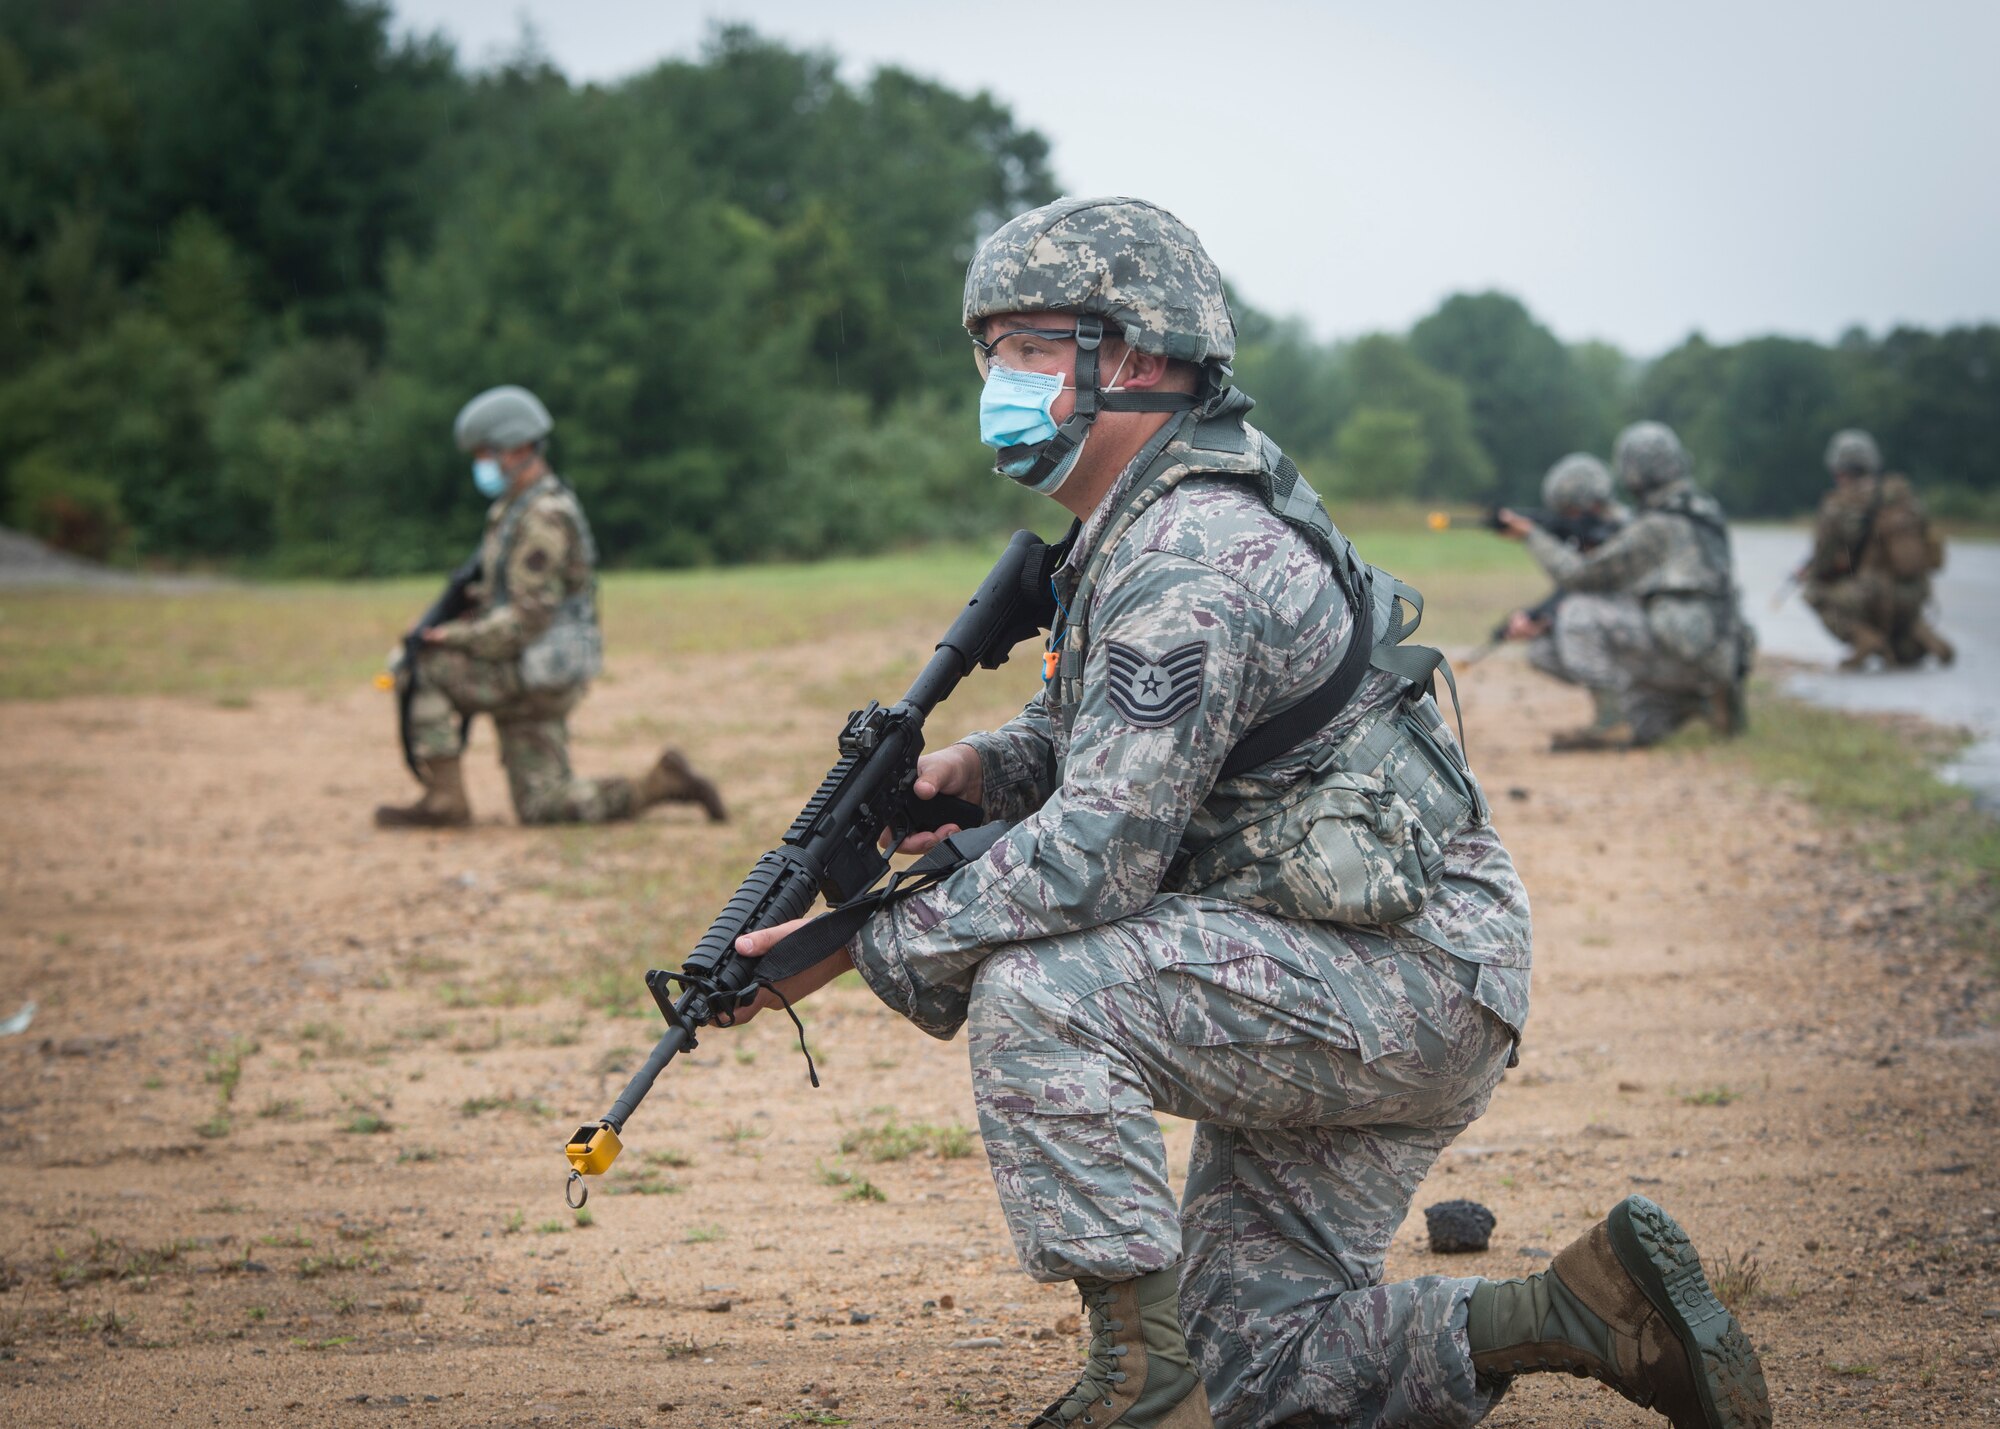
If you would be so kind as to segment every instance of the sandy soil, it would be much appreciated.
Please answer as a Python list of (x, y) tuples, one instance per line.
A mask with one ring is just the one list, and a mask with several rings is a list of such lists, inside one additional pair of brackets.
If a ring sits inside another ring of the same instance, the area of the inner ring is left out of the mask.
[[(486, 731), (470, 755), (481, 823), (463, 834), (390, 837), (369, 826), (372, 804), (407, 795), (381, 696), (268, 693), (245, 708), (149, 699), (0, 705), (0, 1018), (35, 998), (33, 1027), (0, 1040), (0, 1420), (21, 1425), (1019, 1423), (1066, 1386), (1076, 1353), (1069, 1294), (1018, 1272), (976, 1143), (962, 1048), (926, 1040), (855, 988), (837, 987), (807, 1009), (826, 1087), (812, 1092), (781, 1017), (713, 1038), (671, 1070), (629, 1129), (627, 1156), (580, 1228), (561, 1203), (563, 1134), (604, 1107), (657, 1022), (602, 1012), (590, 999), (639, 996), (633, 971), (698, 930), (716, 897), (788, 820), (826, 759), (833, 722), (860, 693), (884, 693), (915, 667), (877, 636), (848, 649), (725, 658), (674, 671), (628, 655), (579, 715), (579, 765), (634, 769), (665, 736), (721, 772), (740, 819), (718, 830), (675, 808), (621, 830), (536, 832), (512, 826)], [(1996, 1004), (1984, 975), (1926, 930), (1915, 888), (1867, 870), (1858, 850), (1783, 796), (1741, 783), (1698, 752), (1558, 760), (1541, 753), (1546, 729), (1579, 719), (1580, 703), (1502, 658), (1465, 681), (1472, 750), (1537, 903), (1535, 1010), (1519, 1070), (1418, 1194), (1417, 1206), (1470, 1195), (1499, 1215), (1491, 1251), (1447, 1260), (1424, 1250), (1421, 1216), (1399, 1233), (1390, 1273), (1524, 1273), (1636, 1188), (1686, 1222), (1761, 1345), (1783, 1425), (1967, 1424), (2000, 1418), (2000, 1164), (1995, 1158)], [(1659, 1422), (1595, 1386), (1545, 1376), (1521, 1381), (1493, 1425), (1637, 1425)], [(946, 729), (1005, 707), (1019, 679), (941, 716)], [(923, 1149), (886, 1160), (900, 1146), (865, 1134), (892, 1119)]]

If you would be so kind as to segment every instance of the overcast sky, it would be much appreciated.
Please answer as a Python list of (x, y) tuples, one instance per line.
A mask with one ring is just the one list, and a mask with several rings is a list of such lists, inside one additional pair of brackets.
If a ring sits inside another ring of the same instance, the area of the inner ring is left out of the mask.
[(1054, 173), (1066, 193), (1129, 193), (1161, 203), (1192, 224), (1241, 293), (1264, 310), (1302, 316), (1321, 338), (1405, 327), (1452, 291), (1497, 287), (1515, 293), (1566, 339), (1603, 338), (1651, 356), (1698, 329), (1718, 341), (1774, 331), (1829, 340), (1849, 326), (1946, 325), (2000, 317), (2000, 2), (1683, 0), (1671, 6), (1568, 3), (1309, 4), (1268, 0), (973, 4), (822, 0), (392, 0), (405, 28), (449, 34), (470, 64), (488, 63), (516, 47), (525, 19), (560, 68), (577, 80), (614, 80), (670, 56), (695, 56), (714, 20), (744, 21), (771, 36), (836, 52), (851, 80), (892, 63), (967, 90), (988, 89), (1052, 142)]

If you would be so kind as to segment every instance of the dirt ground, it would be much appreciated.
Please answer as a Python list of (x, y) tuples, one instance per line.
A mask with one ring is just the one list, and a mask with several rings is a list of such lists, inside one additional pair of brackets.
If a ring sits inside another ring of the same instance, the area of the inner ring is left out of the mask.
[[(142, 698), (0, 704), (0, 1018), (33, 998), (33, 1026), (0, 1040), (0, 1421), (22, 1425), (620, 1425), (1021, 1423), (1066, 1386), (1077, 1352), (1070, 1295), (1019, 1273), (978, 1148), (962, 1047), (927, 1040), (854, 987), (832, 988), (806, 1010), (826, 1087), (813, 1092), (782, 1017), (711, 1037), (670, 1070), (628, 1129), (626, 1156), (580, 1226), (562, 1203), (564, 1133), (601, 1112), (657, 1029), (636, 977), (697, 934), (718, 898), (786, 824), (828, 757), (833, 723), (860, 696), (898, 690), (929, 640), (919, 626), (828, 650), (716, 657), (673, 669), (626, 654), (577, 716), (577, 762), (588, 772), (636, 768), (668, 737), (720, 774), (739, 817), (714, 829), (679, 807), (606, 831), (515, 828), (485, 729), (468, 758), (480, 823), (456, 834), (378, 834), (370, 807), (407, 794), (382, 695), (269, 692), (244, 703)], [(1536, 903), (1535, 1002), (1520, 1067), (1419, 1192), (1417, 1206), (1469, 1195), (1499, 1216), (1488, 1253), (1433, 1257), (1417, 1215), (1398, 1234), (1389, 1273), (1523, 1274), (1636, 1188), (1682, 1218), (1760, 1345), (1782, 1425), (1966, 1424), (2000, 1419), (2000, 1164), (1996, 1159), (1997, 1000), (1981, 967), (1927, 930), (1916, 886), (1870, 871), (1852, 841), (1698, 751), (1558, 760), (1542, 752), (1547, 729), (1580, 719), (1581, 703), (1502, 657), (1463, 679), (1472, 751)], [(1590, 1383), (1524, 1378), (1489, 1424), (1622, 1426), (1661, 1423)], [(940, 715), (941, 734), (1004, 711), (1023, 671)]]

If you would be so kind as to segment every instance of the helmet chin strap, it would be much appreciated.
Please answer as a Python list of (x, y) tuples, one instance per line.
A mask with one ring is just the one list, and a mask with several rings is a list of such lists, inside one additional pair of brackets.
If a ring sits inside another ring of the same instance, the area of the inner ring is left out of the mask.
[(1173, 412), (1192, 410), (1199, 402), (1193, 394), (1174, 392), (1136, 392), (1108, 391), (1098, 386), (1099, 356), (1104, 333), (1103, 319), (1094, 314), (1079, 315), (1075, 333), (1074, 400), (1071, 418), (1059, 425), (1056, 434), (1042, 443), (1007, 447), (998, 452), (1002, 463), (1034, 455), (1034, 465), (1013, 480), (1037, 489), (1083, 444), (1100, 411)]

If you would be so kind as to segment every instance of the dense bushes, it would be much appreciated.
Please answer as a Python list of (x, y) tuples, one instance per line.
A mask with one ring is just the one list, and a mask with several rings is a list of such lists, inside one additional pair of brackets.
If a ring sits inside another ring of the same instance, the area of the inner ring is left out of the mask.
[[(555, 464), (582, 492), (613, 563), (686, 564), (814, 554), (999, 529), (1048, 511), (995, 477), (973, 435), (974, 377), (956, 320), (962, 269), (978, 240), (1009, 215), (1055, 194), (1044, 142), (995, 102), (891, 69), (847, 83), (833, 59), (725, 28), (698, 60), (669, 62), (614, 86), (574, 86), (535, 55), (470, 74), (441, 41), (392, 39), (386, 7), (357, 0), (194, 0), (168, 7), (145, 0), (12, 0), (0, 35), (0, 518), (92, 555), (346, 574), (438, 567), (471, 541), (482, 510), (448, 436), (451, 416), (472, 392), (502, 381), (532, 386), (556, 413)], [(1619, 423), (1644, 414), (1675, 422), (1732, 511), (1769, 515), (1809, 507), (1823, 483), (1818, 452), (1835, 426), (1866, 425), (1947, 511), (1991, 514), (2000, 482), (2000, 327), (1850, 336), (1833, 348), (1777, 337), (1717, 348), (1696, 337), (1647, 366), (1600, 343), (1566, 347), (1512, 297), (1454, 295), (1410, 331), (1333, 344), (1240, 305), (1239, 383), (1261, 400), (1257, 417), (1330, 495), (1460, 500), (1531, 496), (1546, 465), (1570, 449), (1606, 450)]]

